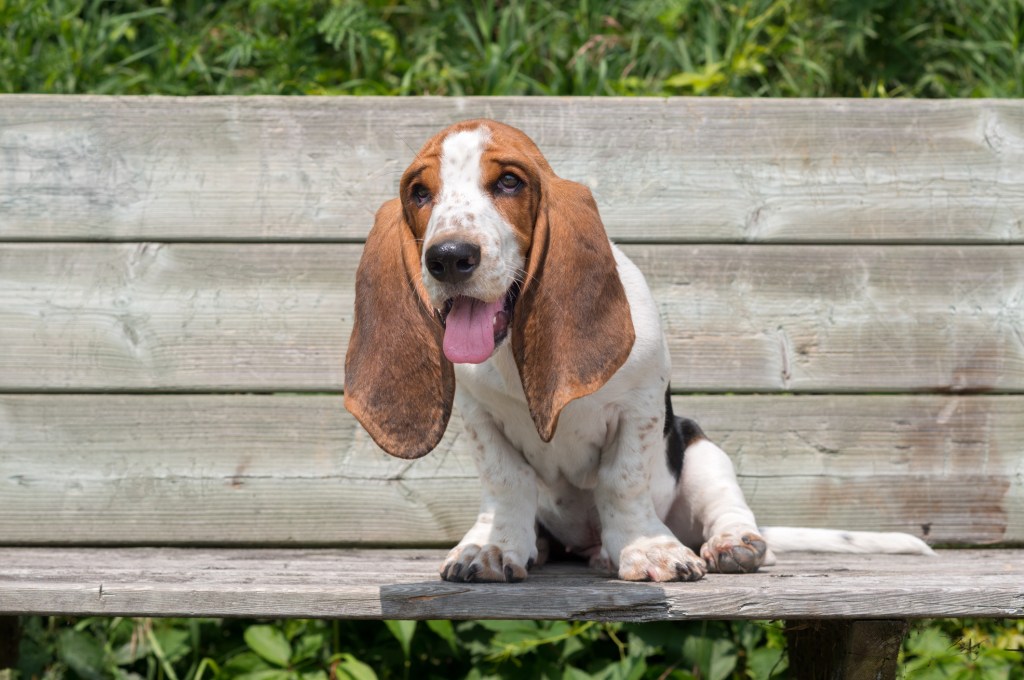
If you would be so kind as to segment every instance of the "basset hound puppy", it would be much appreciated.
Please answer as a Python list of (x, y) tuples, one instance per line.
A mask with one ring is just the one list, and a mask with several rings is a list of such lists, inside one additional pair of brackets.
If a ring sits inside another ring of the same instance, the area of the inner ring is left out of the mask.
[(597, 568), (627, 580), (697, 580), (707, 572), (752, 572), (773, 559), (772, 551), (800, 549), (857, 552), (931, 552), (924, 543), (909, 535), (779, 528), (759, 530), (726, 453), (706, 438), (695, 422), (674, 416), (669, 396), (670, 357), (654, 300), (639, 269), (608, 239), (589, 189), (557, 176), (531, 139), (517, 129), (489, 120), (471, 120), (448, 127), (427, 142), (401, 177), (399, 197), (385, 203), (377, 214), (357, 272), (354, 328), (345, 363), (345, 405), (384, 451), (407, 460), (424, 456), (438, 444), (456, 404), (483, 483), (478, 520), (440, 566), (441, 578), (452, 581), (522, 581), (531, 567), (543, 560), (545, 539), (550, 537)]

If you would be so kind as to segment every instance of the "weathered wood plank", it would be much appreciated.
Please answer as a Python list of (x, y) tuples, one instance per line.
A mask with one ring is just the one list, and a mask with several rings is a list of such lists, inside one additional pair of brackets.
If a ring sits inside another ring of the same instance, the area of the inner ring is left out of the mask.
[[(625, 249), (645, 272), (661, 309), (673, 356), (673, 385), (679, 390), (716, 392), (775, 391), (847, 392), (940, 391), (1024, 391), (1024, 246), (633, 246)], [(361, 246), (332, 244), (0, 244), (0, 268), (5, 278), (0, 301), (0, 390), (338, 391), (342, 384), (344, 348), (350, 333), (354, 273)]]
[[(0, 397), (0, 543), (340, 545), (344, 544), (453, 545), (474, 521), (478, 500), (477, 472), (463, 443), (457, 416), (437, 451), (414, 463), (392, 458), (377, 449), (343, 408), (340, 396), (178, 395), (4, 395)], [(1024, 396), (677, 396), (675, 411), (694, 417), (733, 457), (748, 499), (762, 524), (907, 531), (942, 544), (1024, 543)]]
[(0, 548), (0, 613), (101, 615), (377, 618), (430, 619), (500, 618), (633, 620), (823, 618), (1024, 617), (1024, 550), (942, 551), (938, 557), (792, 555), (755, 575), (710, 575), (696, 583), (628, 583), (596, 575), (581, 565), (555, 564), (537, 568), (522, 584), (457, 584), (441, 582), (436, 572), (444, 551), (242, 550)]
[(148, 244), (9, 244), (0, 246), (0, 266), (6, 284), (0, 292), (0, 376), (0, 390), (210, 389), (287, 391), (304, 389), (327, 391), (339, 389), (351, 314), (355, 269), (361, 246), (287, 245), (204, 246)]
[(612, 234), (617, 238), (690, 241), (887, 241), (1024, 242), (1024, 103), (1009, 101), (639, 99), (635, 98), (207, 98), (7, 96), (0, 98), (0, 239), (254, 240), (363, 238), (379, 203), (395, 194), (398, 177), (426, 138), (453, 121), (482, 116), (502, 119), (531, 133), (561, 175), (591, 185)]

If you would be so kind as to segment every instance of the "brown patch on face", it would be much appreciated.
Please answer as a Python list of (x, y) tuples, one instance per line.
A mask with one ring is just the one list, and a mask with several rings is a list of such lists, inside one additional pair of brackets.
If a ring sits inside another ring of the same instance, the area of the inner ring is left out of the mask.
[[(483, 161), (482, 174), (485, 192), (492, 196), (497, 210), (513, 228), (522, 254), (526, 257), (532, 246), (534, 229), (538, 219), (546, 180), (554, 177), (551, 167), (532, 140), (519, 130), (493, 121), (479, 121), (490, 130), (490, 139)], [(513, 192), (503, 191), (500, 181), (508, 173), (521, 180), (521, 185)]]
[[(513, 163), (507, 160), (491, 157), (493, 152), (489, 151), (484, 160), (483, 176), (484, 188), (492, 196), (497, 210), (514, 231), (521, 255), (525, 258), (529, 252), (532, 241), (540, 200), (540, 179), (536, 172), (524, 163)], [(510, 193), (503, 190), (501, 183), (506, 176), (515, 176), (521, 183), (515, 191)]]
[[(403, 175), (400, 184), (399, 194), (405, 219), (417, 242), (418, 250), (422, 252), (422, 240), (425, 234), (435, 200), (441, 189), (440, 172), (440, 144), (443, 138), (435, 137), (426, 144)], [(423, 199), (424, 191), (428, 197)]]

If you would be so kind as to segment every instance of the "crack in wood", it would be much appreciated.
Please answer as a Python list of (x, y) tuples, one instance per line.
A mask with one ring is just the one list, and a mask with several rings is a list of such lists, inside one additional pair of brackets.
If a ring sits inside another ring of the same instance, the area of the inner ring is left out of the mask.
[(629, 622), (644, 622), (674, 618), (671, 604), (666, 599), (658, 602), (628, 604), (594, 605), (570, 610), (567, 619), (590, 619), (609, 620)]
[(465, 594), (471, 592), (471, 589), (460, 589), (426, 595), (409, 596), (406, 601), (411, 603), (420, 602), (424, 602), (453, 597)]

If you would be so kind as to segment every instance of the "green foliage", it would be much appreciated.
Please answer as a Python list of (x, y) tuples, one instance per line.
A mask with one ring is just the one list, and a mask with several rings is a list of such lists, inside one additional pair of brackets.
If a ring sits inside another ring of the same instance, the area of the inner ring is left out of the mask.
[(981, 620), (968, 620), (964, 621), (942, 620), (919, 626), (907, 637), (902, 652), (901, 667), (906, 678), (916, 680), (1024, 680), (1024, 620), (1009, 621), (997, 623)]
[(528, 0), (443, 2), (439, 0), (235, 0), (213, 3), (189, 0), (0, 0), (0, 90), (8, 92), (144, 94), (240, 94), (637, 95), (1018, 97), (1024, 95), (1024, 0), (639, 0), (627, 4), (605, 0)]
[(305, 680), (397, 678), (551, 678), (592, 679), (663, 678), (716, 680), (778, 677), (786, 668), (782, 630), (778, 625), (751, 623), (628, 624), (587, 622), (489, 621), (465, 622), (429, 621), (422, 625), (409, 621), (361, 622), (287, 621), (268, 623), (221, 620), (91, 618), (74, 621), (37, 618), (26, 619), (21, 664), (16, 673), (22, 678), (106, 680)]
[[(295, 620), (257, 623), (234, 620), (88, 618), (76, 621), (36, 617), (26, 618), (21, 664), (11, 678), (114, 680), (356, 680), (427, 678), (544, 678), (570, 680), (670, 679), (675, 680), (764, 680), (789, 677), (782, 624), (759, 622), (691, 622), (636, 624), (584, 622), (492, 621), (363, 622)], [(918, 625), (905, 642), (901, 669), (904, 678), (1024, 679), (1024, 621), (944, 621)]]

